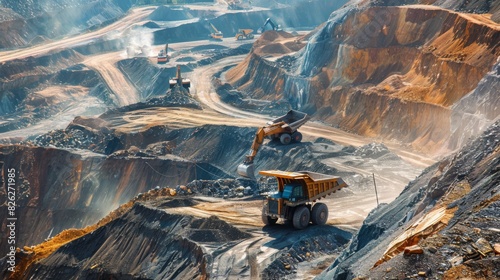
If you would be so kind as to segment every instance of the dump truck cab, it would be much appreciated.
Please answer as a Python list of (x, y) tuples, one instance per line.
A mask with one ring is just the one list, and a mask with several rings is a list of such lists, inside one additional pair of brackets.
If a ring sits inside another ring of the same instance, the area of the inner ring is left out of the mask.
[(317, 201), (347, 186), (347, 184), (339, 177), (307, 171), (291, 172), (275, 170), (261, 171), (258, 173), (265, 176), (272, 176), (277, 179), (278, 187), (278, 192), (266, 197), (262, 211), (262, 221), (267, 225), (274, 225), (279, 219), (292, 221), (295, 228), (302, 229), (308, 226), (310, 222), (321, 225), (326, 223), (328, 216), (328, 209), (326, 205)]

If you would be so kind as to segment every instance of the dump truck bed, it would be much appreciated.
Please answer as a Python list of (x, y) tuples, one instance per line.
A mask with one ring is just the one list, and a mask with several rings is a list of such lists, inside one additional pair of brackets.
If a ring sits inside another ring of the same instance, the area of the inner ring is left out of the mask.
[(306, 123), (310, 118), (310, 116), (305, 113), (298, 111), (294, 110), (290, 110), (288, 113), (269, 122), (268, 124), (275, 124), (280, 122), (284, 122), (285, 124), (281, 127), (285, 128), (291, 132), (292, 132), (296, 131), (299, 127)]
[(278, 184), (278, 191), (283, 191), (285, 184), (301, 184), (307, 192), (308, 201), (314, 201), (318, 199), (323, 198), (347, 186), (347, 185), (342, 178), (335, 176), (306, 171), (291, 172), (275, 170), (271, 170), (267, 171), (260, 171), (259, 174), (266, 176), (272, 176), (277, 178)]

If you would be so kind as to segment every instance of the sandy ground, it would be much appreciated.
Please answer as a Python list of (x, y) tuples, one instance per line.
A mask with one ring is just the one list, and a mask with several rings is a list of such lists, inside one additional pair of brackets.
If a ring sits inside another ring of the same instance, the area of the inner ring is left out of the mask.
[(104, 54), (98, 55), (88, 57), (83, 63), (93, 70), (97, 71), (106, 82), (106, 83), (113, 93), (117, 100), (117, 104), (123, 106), (139, 102), (139, 93), (135, 87), (123, 74), (117, 67), (116, 64), (122, 58), (114, 53), (108, 53)]

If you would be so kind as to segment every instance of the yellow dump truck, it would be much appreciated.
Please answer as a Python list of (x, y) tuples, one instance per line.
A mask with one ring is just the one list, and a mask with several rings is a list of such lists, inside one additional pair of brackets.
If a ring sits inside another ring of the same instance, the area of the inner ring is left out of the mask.
[(274, 225), (280, 218), (284, 220), (292, 221), (294, 227), (298, 229), (303, 229), (307, 227), (311, 221), (314, 224), (321, 225), (325, 224), (328, 218), (328, 209), (326, 205), (317, 201), (347, 186), (347, 184), (339, 177), (306, 171), (290, 172), (274, 170), (268, 171), (260, 171), (259, 174), (266, 176), (272, 176), (276, 178), (278, 183), (278, 192), (273, 195), (267, 196), (262, 211), (262, 220), (265, 225)]
[(237, 40), (252, 39), (254, 38), (253, 31), (253, 29), (239, 29), (235, 36), (235, 37)]

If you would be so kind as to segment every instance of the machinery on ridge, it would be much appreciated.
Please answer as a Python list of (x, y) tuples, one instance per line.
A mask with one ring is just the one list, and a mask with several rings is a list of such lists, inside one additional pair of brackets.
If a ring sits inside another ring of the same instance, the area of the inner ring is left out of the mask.
[(251, 1), (248, 1), (248, 4), (244, 4), (242, 0), (228, 0), (226, 1), (228, 10), (248, 10), (252, 9), (251, 5)]
[(186, 89), (189, 93), (189, 90), (191, 83), (190, 79), (184, 78), (182, 78), (181, 73), (181, 69), (180, 65), (177, 65), (176, 77), (169, 80), (169, 88), (172, 89), (176, 87), (182, 87)]
[(264, 32), (267, 25), (269, 24), (271, 26), (272, 30), (278, 31), (282, 31), (281, 25), (275, 23), (271, 18), (267, 18), (263, 26), (258, 29), (258, 33), (260, 33)]
[(302, 139), (302, 134), (298, 131), (298, 128), (307, 122), (310, 118), (310, 116), (302, 112), (294, 110), (290, 110), (288, 113), (267, 123), (269, 125), (259, 128), (257, 131), (251, 147), (250, 154), (246, 156), (246, 158), (244, 162), (238, 166), (237, 173), (242, 176), (253, 179), (255, 178), (254, 173), (254, 159), (260, 147), (263, 143), (265, 137), (269, 137), (272, 139), (279, 139), (282, 144), (286, 145), (292, 142), (300, 142)]
[(168, 44), (166, 44), (164, 49), (161, 49), (157, 56), (157, 63), (160, 64), (164, 64), (168, 62), (170, 57), (169, 58), (168, 51)]
[(210, 38), (211, 36), (211, 39), (216, 40), (217, 40), (221, 41), (223, 38), (223, 33), (216, 28), (211, 22), (210, 25), (214, 32), (209, 35)]
[(254, 38), (253, 31), (253, 29), (238, 29), (238, 31), (235, 36), (235, 37), (237, 40), (252, 39)]

